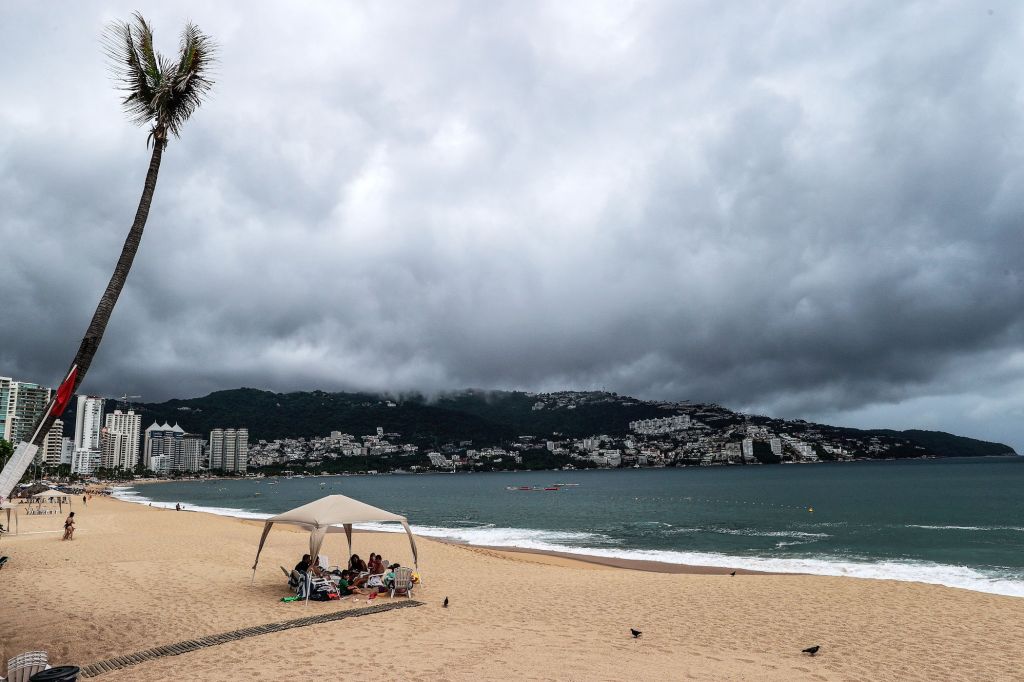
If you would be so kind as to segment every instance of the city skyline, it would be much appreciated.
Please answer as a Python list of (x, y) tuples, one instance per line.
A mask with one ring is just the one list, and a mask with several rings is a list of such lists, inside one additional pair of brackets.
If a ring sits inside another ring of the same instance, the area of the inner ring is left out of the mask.
[[(169, 145), (155, 208), (138, 260), (83, 391), (99, 395), (142, 394), (150, 403), (246, 385), (275, 390), (447, 391), (465, 388), (541, 390), (604, 388), (637, 397), (716, 402), (743, 411), (853, 426), (936, 429), (1009, 444), (1024, 452), (1024, 245), (1019, 236), (1022, 133), (1017, 103), (1023, 82), (1015, 67), (1024, 9), (1014, 3), (954, 4), (917, 11), (884, 3), (770, 8), (588, 5), (450, 6), (394, 12), (358, 6), (246, 12), (186, 2), (170, 7), (144, 2), (139, 8), (158, 26), (176, 26), (189, 16), (218, 38), (223, 53), (214, 98), (190, 122), (190, 135)], [(0, 239), (10, 266), (2, 269), (1, 373), (50, 387), (59, 384), (128, 226), (147, 150), (121, 115), (97, 45), (103, 24), (128, 10), (81, 2), (55, 18), (45, 9), (20, 4), (0, 7), (0, 34), (25, 66), (1, 73), (0, 142), (7, 152), (0, 166)], [(269, 36), (296, 62), (260, 48)], [(53, 104), (57, 95), (75, 100), (74, 110)], [(270, 88), (282, 97), (251, 99)]]

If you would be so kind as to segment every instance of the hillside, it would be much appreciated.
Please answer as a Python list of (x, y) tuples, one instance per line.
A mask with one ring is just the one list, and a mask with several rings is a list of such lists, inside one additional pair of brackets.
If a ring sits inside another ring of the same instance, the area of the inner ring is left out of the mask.
[(688, 413), (724, 435), (744, 423), (763, 424), (783, 433), (810, 434), (809, 440), (826, 437), (865, 441), (875, 439), (888, 444), (894, 456), (977, 456), (1014, 454), (1010, 446), (933, 431), (861, 430), (739, 414), (713, 404), (651, 402), (604, 392), (565, 392), (542, 394), (519, 392), (469, 390), (429, 398), (419, 395), (395, 397), (360, 393), (329, 393), (321, 391), (284, 393), (244, 388), (215, 392), (203, 397), (134, 405), (143, 414), (143, 428), (156, 421), (180, 424), (188, 432), (207, 433), (215, 427), (248, 426), (251, 441), (328, 435), (333, 430), (360, 436), (375, 433), (377, 427), (401, 435), (402, 441), (428, 447), (468, 440), (478, 446), (499, 445), (526, 434), (542, 438), (581, 438), (601, 434), (616, 438), (627, 436), (629, 421)]

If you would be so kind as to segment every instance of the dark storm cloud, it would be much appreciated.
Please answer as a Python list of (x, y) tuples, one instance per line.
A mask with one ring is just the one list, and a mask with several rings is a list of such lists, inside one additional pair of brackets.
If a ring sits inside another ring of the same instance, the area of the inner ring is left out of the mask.
[[(942, 428), (1024, 444), (1024, 433), (1006, 425), (1024, 413), (1024, 273), (1021, 84), (1021, 12), (1016, 5), (854, 3), (753, 5), (591, 4), (316, 5), (142, 6), (168, 51), (184, 19), (191, 18), (220, 40), (223, 56), (213, 97), (168, 149), (142, 249), (87, 384), (88, 390), (166, 398), (233, 386), (434, 391), (468, 386), (522, 388), (602, 387), (643, 396), (716, 400), (735, 407), (863, 425)], [(123, 122), (97, 46), (102, 24), (135, 8), (80, 4), (58, 16), (27, 3), (6, 3), (0, 12), (8, 68), (0, 70), (0, 244), (3, 250), (0, 373), (54, 382), (71, 356), (112, 267), (136, 202), (147, 160), (145, 134)]]

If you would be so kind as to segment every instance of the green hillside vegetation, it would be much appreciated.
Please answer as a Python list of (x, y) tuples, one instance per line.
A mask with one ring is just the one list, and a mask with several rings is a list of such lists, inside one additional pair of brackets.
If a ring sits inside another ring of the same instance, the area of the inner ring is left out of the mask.
[[(863, 430), (743, 415), (715, 405), (654, 403), (606, 392), (537, 394), (521, 392), (470, 390), (428, 397), (420, 394), (397, 396), (322, 391), (279, 393), (249, 388), (217, 391), (203, 397), (132, 406), (143, 415), (143, 429), (154, 422), (178, 424), (188, 432), (207, 434), (214, 428), (248, 427), (251, 441), (320, 436), (336, 430), (358, 437), (376, 433), (377, 426), (400, 435), (400, 442), (412, 443), (424, 448), (440, 448), (443, 444), (471, 440), (474, 447), (499, 446), (526, 434), (540, 439), (581, 438), (595, 435), (626, 436), (631, 421), (688, 412), (718, 431), (742, 426), (745, 422), (768, 425), (779, 431), (798, 435), (813, 428), (829, 438), (869, 439), (873, 436), (894, 445), (886, 456), (981, 456), (1013, 454), (1011, 447), (936, 431)], [(755, 453), (759, 460), (769, 462), (774, 459), (760, 447)], [(539, 466), (545, 461), (539, 452), (529, 458)], [(108, 412), (120, 406), (114, 401), (108, 401)], [(70, 413), (64, 423), (75, 423)]]

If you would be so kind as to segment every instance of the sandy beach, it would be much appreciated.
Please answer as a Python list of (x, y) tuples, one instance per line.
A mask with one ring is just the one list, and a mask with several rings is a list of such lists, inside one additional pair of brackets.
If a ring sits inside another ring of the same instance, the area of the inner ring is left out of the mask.
[[(1020, 680), (1024, 657), (1017, 643), (1024, 640), (1024, 600), (915, 583), (798, 575), (663, 572), (651, 565), (642, 570), (554, 556), (453, 545), (420, 538), (420, 567), (424, 580), (413, 596), (425, 605), (246, 638), (104, 674), (103, 680), (296, 680), (314, 677), (422, 680), (618, 680), (624, 678), (726, 680)], [(289, 594), (279, 566), (293, 566), (305, 549), (308, 534), (276, 527), (268, 541), (253, 585), (251, 567), (262, 523), (203, 514), (159, 509), (96, 497), (85, 507), (75, 504), (78, 528), (74, 542), (61, 542), (62, 515), (20, 517), (20, 534), (2, 537), (0, 553), (12, 557), (0, 574), (0, 655), (4, 659), (30, 649), (47, 649), (52, 663), (84, 665), (141, 650), (241, 628), (368, 606), (365, 599), (305, 604), (279, 601)], [(352, 549), (364, 557), (374, 550), (406, 565), (412, 559), (403, 534), (360, 533)], [(335, 536), (324, 547), (333, 564), (343, 559), (343, 536)], [(816, 644), (823, 648), (816, 658), (799, 653), (802, 648)], [(644, 631), (639, 640), (628, 635), (630, 626)], [(451, 608), (440, 607), (447, 595)]]

